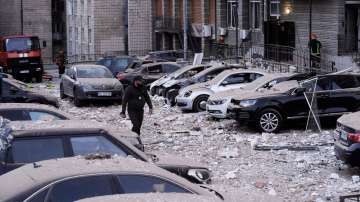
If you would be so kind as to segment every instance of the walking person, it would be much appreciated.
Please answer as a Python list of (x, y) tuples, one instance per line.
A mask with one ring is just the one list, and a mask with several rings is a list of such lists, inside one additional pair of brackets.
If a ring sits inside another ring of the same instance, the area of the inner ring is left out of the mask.
[(152, 114), (153, 110), (152, 102), (145, 86), (144, 87), (144, 82), (142, 77), (140, 76), (136, 76), (133, 81), (133, 84), (126, 88), (123, 99), (122, 104), (122, 111), (120, 114), (122, 118), (126, 118), (125, 112), (127, 107), (128, 114), (131, 121), (133, 125), (132, 130), (134, 132), (138, 134), (139, 136), (139, 140), (141, 143), (140, 136), (141, 127), (143, 120), (145, 102), (149, 107), (149, 114)]
[(316, 34), (312, 33), (311, 36), (311, 40), (310, 40), (308, 45), (310, 49), (311, 53), (311, 59), (310, 57), (311, 63), (311, 67), (315, 67), (319, 68), (320, 67), (321, 57), (320, 50), (322, 46), (321, 42), (318, 40)]
[(59, 77), (60, 79), (61, 77), (65, 72), (65, 55), (64, 51), (60, 50), (62, 51), (59, 51), (57, 56), (56, 57), (56, 63), (58, 67)]

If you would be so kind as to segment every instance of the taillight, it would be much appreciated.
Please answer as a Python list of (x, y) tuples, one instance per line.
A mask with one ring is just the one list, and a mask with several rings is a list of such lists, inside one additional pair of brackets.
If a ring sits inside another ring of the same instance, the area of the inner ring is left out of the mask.
[(353, 142), (358, 142), (356, 143), (360, 142), (360, 134), (354, 133), (348, 133), (347, 138)]
[(116, 76), (118, 80), (122, 80), (125, 79), (125, 75), (124, 75), (120, 73), (118, 74), (116, 75), (118, 76)]

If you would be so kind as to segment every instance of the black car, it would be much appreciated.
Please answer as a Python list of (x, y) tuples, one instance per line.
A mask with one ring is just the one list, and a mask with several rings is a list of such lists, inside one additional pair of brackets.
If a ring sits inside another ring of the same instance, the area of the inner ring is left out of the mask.
[(360, 124), (359, 126), (360, 120), (360, 112), (344, 115), (337, 120), (337, 127), (334, 136), (335, 140), (335, 144), (334, 148), (336, 157), (344, 162), (349, 164), (352, 166), (360, 166)]
[(0, 153), (0, 160), (3, 155), (3, 163), (0, 162), (0, 174), (12, 170), (25, 164), (43, 160), (99, 153), (122, 156), (131, 156), (142, 161), (153, 163), (167, 170), (183, 177), (192, 182), (203, 183), (209, 182), (211, 177), (208, 169), (199, 163), (189, 160), (170, 155), (158, 154), (148, 154), (138, 150), (143, 148), (135, 133), (124, 129), (120, 130), (107, 125), (92, 121), (66, 120), (50, 121), (45, 123), (31, 122), (11, 122), (9, 126), (15, 130), (12, 133), (13, 139), (11, 143), (11, 147), (4, 153)]
[[(356, 111), (360, 109), (360, 75), (356, 74), (343, 74), (339, 75), (321, 75), (305, 81), (300, 84), (290, 85), (287, 81), (274, 86), (267, 91), (249, 94), (245, 94), (235, 99), (232, 99), (229, 111), (233, 114), (233, 117), (241, 123), (253, 123), (261, 130), (265, 132), (276, 132), (281, 129), (286, 121), (297, 120), (301, 120), (305, 123), (310, 110), (308, 103), (316, 103), (312, 107), (321, 121), (330, 118), (337, 118), (346, 113)], [(313, 102), (309, 97), (313, 94), (315, 95)], [(308, 100), (305, 98), (304, 93), (308, 96)]]
[(28, 121), (51, 120), (66, 120), (71, 119), (70, 115), (66, 114), (51, 106), (39, 104), (25, 103), (5, 103), (0, 105), (0, 116), (8, 120), (13, 121)]
[(40, 90), (33, 88), (27, 84), (17, 80), (9, 78), (3, 78), (2, 81), (2, 93), (0, 96), (0, 103), (35, 103), (51, 105), (55, 107), (59, 107), (59, 103), (56, 97), (53, 96), (45, 93)]
[(157, 80), (163, 76), (167, 74), (169, 74), (181, 68), (181, 65), (178, 64), (174, 62), (159, 62), (157, 63), (151, 63), (143, 65), (133, 71), (126, 71), (117, 75), (118, 80), (126, 87), (130, 85), (135, 77), (138, 76), (142, 76), (144, 80), (146, 85), (148, 85)]
[(102, 65), (106, 67), (112, 72), (115, 77), (118, 73), (123, 72), (131, 65), (134, 63), (135, 59), (134, 57), (128, 56), (118, 56), (116, 57), (107, 57), (101, 58), (95, 63), (98, 65)]

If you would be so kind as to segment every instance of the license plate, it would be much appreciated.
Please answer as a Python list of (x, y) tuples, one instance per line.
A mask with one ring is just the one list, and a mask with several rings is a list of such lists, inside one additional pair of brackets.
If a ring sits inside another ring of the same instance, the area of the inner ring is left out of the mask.
[(112, 92), (98, 92), (98, 96), (106, 96), (104, 97), (112, 96)]
[(340, 139), (344, 141), (347, 141), (347, 132), (346, 132), (342, 130), (339, 131), (340, 135)]
[(28, 70), (22, 70), (18, 72), (22, 73), (30, 73), (30, 71)]

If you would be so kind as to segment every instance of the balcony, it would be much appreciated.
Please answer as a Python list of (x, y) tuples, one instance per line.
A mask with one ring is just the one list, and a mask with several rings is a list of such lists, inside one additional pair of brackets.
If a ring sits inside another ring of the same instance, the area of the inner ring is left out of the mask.
[(177, 33), (181, 32), (181, 28), (180, 21), (178, 18), (166, 17), (161, 16), (159, 17), (154, 17), (153, 21), (154, 27), (154, 31), (157, 32), (164, 32), (173, 33)]

